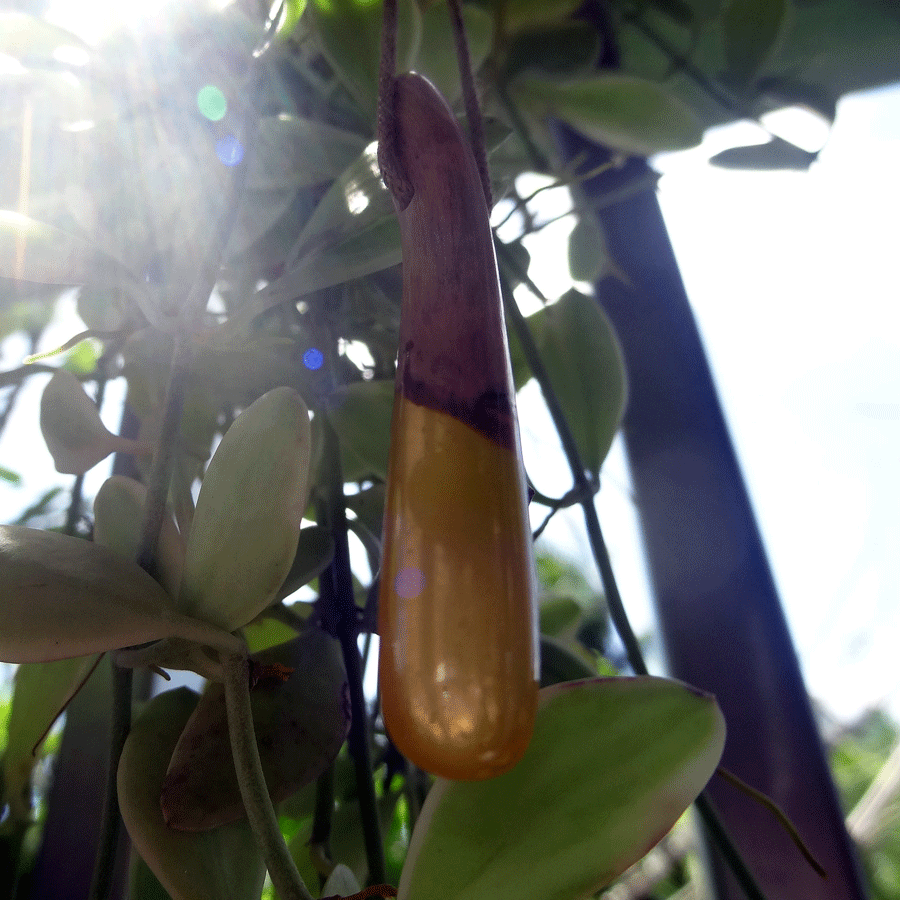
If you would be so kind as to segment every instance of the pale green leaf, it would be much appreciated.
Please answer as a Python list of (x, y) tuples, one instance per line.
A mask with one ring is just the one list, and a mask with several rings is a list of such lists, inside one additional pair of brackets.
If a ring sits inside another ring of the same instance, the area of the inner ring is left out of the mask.
[(256, 190), (273, 190), (298, 188), (333, 180), (359, 155), (367, 142), (360, 136), (311, 119), (283, 114), (261, 118), (247, 184), (248, 188)]
[(225, 433), (205, 473), (187, 541), (179, 605), (182, 611), (231, 631), (248, 623), (273, 601), (293, 562), (309, 492), (310, 442), (309, 414), (301, 396), (289, 387), (273, 389), (245, 409)]
[(112, 284), (125, 279), (139, 289), (135, 278), (123, 265), (96, 246), (56, 227), (9, 210), (0, 210), (0, 277), (45, 284), (74, 285), (88, 283)]
[(658, 152), (685, 149), (697, 145), (702, 137), (702, 127), (695, 114), (686, 104), (657, 83), (623, 75), (598, 74), (587, 78), (568, 81), (554, 81), (531, 76), (518, 79), (510, 88), (518, 101), (532, 116), (541, 121), (550, 116), (563, 120), (588, 137), (612, 149), (629, 154), (647, 156)]
[(382, 380), (351, 384), (337, 389), (329, 396), (326, 414), (339, 439), (344, 481), (355, 481), (374, 476), (382, 480), (386, 479), (390, 442), (390, 429), (394, 398), (394, 380)]
[(627, 400), (627, 382), (622, 351), (611, 323), (595, 299), (572, 289), (556, 303), (539, 311), (528, 319), (543, 361), (587, 470), (596, 475), (609, 450), (622, 418)]
[(602, 229), (596, 217), (591, 214), (581, 215), (570, 235), (568, 249), (569, 269), (574, 281), (594, 282), (603, 274), (607, 267), (609, 258)]
[(3, 785), (10, 816), (19, 822), (28, 822), (31, 818), (31, 773), (39, 758), (37, 747), (72, 697), (97, 664), (98, 656), (90, 656), (40, 663), (21, 664), (15, 673), (14, 688), (8, 728), (8, 741), (2, 760)]
[(255, 838), (246, 820), (226, 825), (201, 833), (179, 832), (167, 826), (159, 803), (163, 784), (170, 758), (182, 732), (197, 704), (198, 696), (185, 687), (159, 694), (150, 702), (133, 725), (123, 750), (118, 769), (118, 797), (123, 819), (136, 849), (174, 900), (258, 900), (263, 885), (265, 870)]
[[(412, 69), (428, 78), (451, 105), (461, 96), (461, 84), (454, 37), (450, 24), (450, 15), (446, 0), (427, 6), (422, 15), (422, 32), (417, 57)], [(493, 17), (488, 10), (466, 3), (461, 9), (466, 33), (473, 73), (478, 71), (491, 49), (493, 34)]]
[(171, 600), (157, 582), (140, 567), (103, 546), (60, 534), (17, 526), (0, 526), (0, 660), (7, 662), (40, 662), (86, 655), (172, 637), (181, 637), (231, 649), (242, 646), (235, 638), (208, 625), (178, 615), (170, 609)]
[[(323, 55), (334, 70), (336, 75), (357, 103), (364, 116), (374, 124), (376, 107), (383, 5), (381, 0), (311, 0), (307, 12)], [(411, 0), (398, 0), (397, 7), (398, 29), (396, 71), (407, 71), (414, 60), (420, 37), (421, 19), (418, 4)]]
[(481, 782), (436, 782), (417, 821), (399, 886), (399, 900), (577, 900), (592, 895), (636, 862), (668, 831), (708, 781), (718, 763), (724, 743), (725, 723), (713, 698), (672, 680), (644, 677), (587, 680), (543, 689), (533, 739), (522, 761), (504, 775)]

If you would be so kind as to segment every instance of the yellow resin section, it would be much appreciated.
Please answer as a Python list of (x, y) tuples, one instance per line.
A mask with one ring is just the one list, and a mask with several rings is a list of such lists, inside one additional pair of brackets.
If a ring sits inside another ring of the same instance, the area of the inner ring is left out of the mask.
[(524, 479), (516, 453), (496, 444), (460, 420), (397, 396), (394, 406), (379, 608), (380, 676), (383, 715), (388, 732), (399, 749), (420, 768), (443, 777), (461, 780), (489, 778), (510, 769), (523, 755), (531, 737), (537, 703), (538, 680), (537, 633), (531, 536), (524, 495)]

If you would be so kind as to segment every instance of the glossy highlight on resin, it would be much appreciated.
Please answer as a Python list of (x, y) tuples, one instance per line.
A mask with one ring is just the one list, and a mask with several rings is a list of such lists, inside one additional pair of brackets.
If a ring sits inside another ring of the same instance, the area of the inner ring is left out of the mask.
[(399, 749), (423, 769), (449, 778), (470, 779), (489, 777), (507, 769), (523, 755), (531, 735), (537, 700), (532, 642), (531, 571), (523, 562), (522, 548), (530, 543), (530, 532), (520, 490), (515, 456), (457, 419), (397, 397), (394, 415), (395, 451), (392, 458), (391, 486), (386, 513), (386, 549), (381, 578), (381, 682), (383, 711), (388, 730)]
[(538, 675), (537, 625), (532, 544), (504, 323), (487, 209), (474, 157), (452, 113), (435, 89), (420, 76), (405, 75), (395, 79), (396, 149), (400, 165), (413, 188), (409, 204), (397, 203), (403, 250), (403, 299), (379, 600), (380, 676), (383, 717), (394, 744), (416, 765), (436, 775), (459, 780), (490, 778), (509, 769), (522, 757), (531, 738), (537, 703)]

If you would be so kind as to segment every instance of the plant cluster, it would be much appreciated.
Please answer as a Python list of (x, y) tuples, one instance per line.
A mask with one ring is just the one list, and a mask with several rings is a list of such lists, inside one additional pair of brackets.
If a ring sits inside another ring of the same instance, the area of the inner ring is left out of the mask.
[[(28, 870), (25, 836), (32, 822), (33, 753), (68, 700), (111, 651), (117, 688), (113, 783), (135, 850), (130, 897), (257, 899), (267, 867), (279, 897), (353, 894), (362, 883), (393, 881), (403, 898), (577, 898), (614, 881), (673, 825), (716, 768), (725, 728), (714, 701), (681, 684), (647, 677), (598, 679), (596, 609), (551, 595), (541, 611), (543, 683), (534, 732), (523, 759), (506, 774), (483, 781), (431, 781), (401, 757), (363, 691), (360, 635), (367, 655), (374, 623), (401, 302), (401, 231), (376, 161), (375, 131), (382, 4), (359, 0), (290, 0), (263, 18), (240, 3), (214, 13), (189, 5), (95, 47), (33, 15), (0, 12), (0, 49), (11, 61), (0, 125), (12, 136), (0, 153), (0, 296), (3, 334), (24, 329), (35, 347), (58, 298), (72, 287), (85, 331), (71, 340), (63, 366), (42, 358), (2, 376), (13, 392), (32, 373), (49, 371), (39, 424), (58, 471), (78, 476), (64, 528), (40, 530), (23, 523), (0, 527), (0, 659), (19, 664), (3, 761), (4, 820), (0, 826), (17, 878)], [(597, 71), (606, 48), (595, 26), (572, 19), (573, 0), (469, 4), (462, 9), (471, 65), (481, 87), (493, 189), (532, 231), (538, 229), (514, 179), (529, 170), (575, 186), (572, 275), (586, 281), (614, 271), (594, 215), (578, 207), (579, 172), (555, 165), (549, 115), (608, 145), (614, 159), (692, 146), (710, 116), (654, 76)], [(626, 402), (625, 372), (614, 331), (593, 298), (573, 289), (524, 320), (511, 297), (519, 284), (535, 291), (521, 239), (497, 246), (516, 388), (537, 377), (573, 469), (573, 490), (563, 499), (532, 493), (549, 512), (580, 502), (616, 623), (636, 673), (643, 667), (615, 588), (591, 498)], [(746, 96), (773, 55), (786, 4), (767, 3), (767, 31), (750, 46), (738, 37), (755, 28), (743, 3), (732, 3), (726, 16), (663, 0), (642, 11), (629, 3), (610, 3), (619, 33), (684, 31), (734, 75), (732, 97)], [(463, 91), (446, 3), (403, 0), (398, 5), (397, 70), (422, 72), (456, 105)], [(178, 687), (143, 703), (132, 724), (130, 668), (193, 671), (208, 681), (202, 697)], [(121, 435), (110, 434), (96, 411), (107, 381), (128, 384)], [(94, 895), (107, 896), (117, 817), (112, 803), (95, 878)], [(112, 453), (118, 470), (85, 506), (81, 476)], [(369, 556), (369, 574), (350, 568), (350, 533)], [(313, 603), (295, 596), (312, 585)]]

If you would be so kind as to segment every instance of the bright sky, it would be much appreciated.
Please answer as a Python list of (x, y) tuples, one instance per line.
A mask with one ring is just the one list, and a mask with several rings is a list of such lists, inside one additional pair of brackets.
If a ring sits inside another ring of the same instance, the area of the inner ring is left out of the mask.
[[(809, 173), (735, 172), (713, 168), (705, 160), (723, 147), (760, 140), (752, 128), (709, 135), (700, 149), (658, 160), (661, 204), (703, 338), (812, 697), (840, 720), (851, 719), (870, 706), (886, 703), (895, 717), (900, 716), (900, 672), (895, 661), (900, 624), (900, 301), (897, 278), (900, 127), (900, 86), (844, 98), (829, 142)], [(628, 474), (621, 447), (617, 446), (603, 470), (600, 515), (626, 604), (638, 630), (652, 628), (652, 609), (642, 564), (634, 508), (627, 495)], [(590, 559), (580, 516), (574, 511), (547, 530), (547, 538), (562, 551), (582, 560)], [(549, 481), (552, 426), (531, 411), (523, 423), (534, 466)], [(560, 480), (544, 492), (569, 488), (563, 461), (552, 469)], [(553, 266), (547, 267), (542, 284), (551, 290)], [(559, 260), (557, 253), (545, 250), (544, 259)]]

